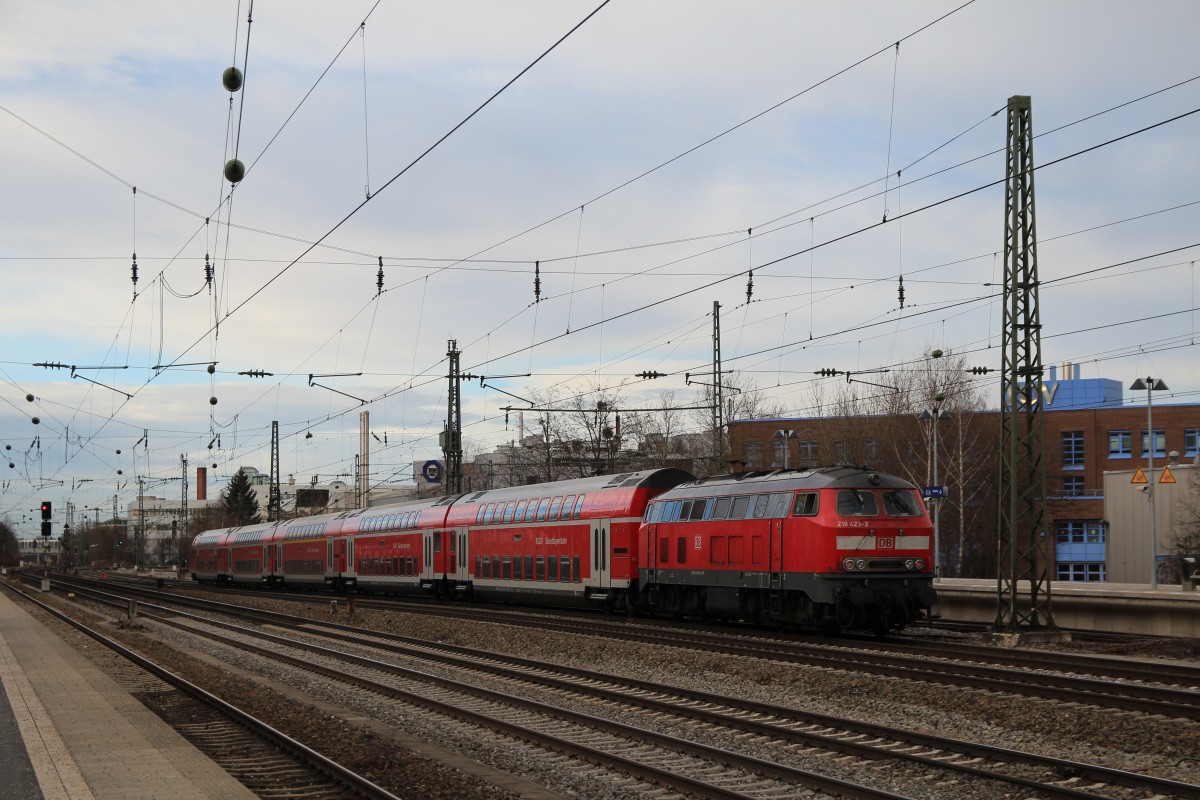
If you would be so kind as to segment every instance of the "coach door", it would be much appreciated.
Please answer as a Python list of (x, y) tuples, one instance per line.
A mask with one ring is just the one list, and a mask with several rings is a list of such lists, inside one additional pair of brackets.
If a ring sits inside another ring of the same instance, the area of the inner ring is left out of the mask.
[(470, 581), (469, 571), (467, 527), (461, 527), (448, 529), (437, 534), (443, 537), (446, 543), (443, 555), (446, 573), (450, 581), (459, 587), (465, 587)]
[(774, 519), (769, 520), (768, 549), (770, 580), (770, 587), (774, 589), (780, 588), (782, 580), (783, 564), (783, 528), (784, 520)]
[(592, 587), (605, 590), (611, 587), (610, 539), (611, 525), (611, 520), (606, 518), (592, 521)]
[(426, 531), (422, 533), (423, 543), (423, 555), (420, 576), (423, 581), (427, 581), (432, 580), (435, 576), (434, 553), (436, 532)]

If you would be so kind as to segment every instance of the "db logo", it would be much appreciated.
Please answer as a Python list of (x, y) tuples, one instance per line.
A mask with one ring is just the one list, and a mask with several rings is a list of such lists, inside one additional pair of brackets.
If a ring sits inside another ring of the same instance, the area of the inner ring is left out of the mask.
[(877, 549), (895, 549), (895, 537), (889, 537), (877, 537), (876, 543)]

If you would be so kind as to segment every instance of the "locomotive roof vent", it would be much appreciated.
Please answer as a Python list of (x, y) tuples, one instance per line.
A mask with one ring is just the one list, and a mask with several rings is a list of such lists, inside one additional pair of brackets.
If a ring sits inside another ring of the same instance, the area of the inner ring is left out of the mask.
[(876, 486), (881, 483), (881, 479), (878, 473), (870, 473), (868, 480), (872, 486)]

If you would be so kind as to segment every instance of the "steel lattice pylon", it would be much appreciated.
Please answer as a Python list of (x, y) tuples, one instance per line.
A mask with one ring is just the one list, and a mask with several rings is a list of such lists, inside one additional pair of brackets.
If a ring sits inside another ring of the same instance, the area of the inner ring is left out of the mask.
[(448, 494), (462, 494), (462, 457), (461, 420), (461, 388), (460, 355), (456, 340), (448, 340), (449, 375), (448, 406), (447, 419), (442, 444), (445, 461), (446, 473), (445, 489)]
[[(1033, 629), (1054, 629), (1045, 520), (1046, 476), (1044, 457), (1044, 420), (1041, 412), (1042, 378), (1032, 143), (1031, 97), (1015, 96), (1008, 100), (1005, 217), (1005, 274), (1002, 372), (997, 607), (994, 631), (1017, 632)], [(1028, 596), (1022, 596), (1022, 584), (1028, 588)]]
[(267, 517), (268, 521), (279, 521), (282, 515), (281, 500), (278, 421), (272, 421), (271, 431), (270, 454), (271, 467), (269, 480)]

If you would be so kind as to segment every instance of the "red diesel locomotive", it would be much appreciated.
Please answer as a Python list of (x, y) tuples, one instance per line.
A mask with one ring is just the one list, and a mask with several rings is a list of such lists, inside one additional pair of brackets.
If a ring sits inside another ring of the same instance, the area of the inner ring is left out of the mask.
[(914, 487), (900, 479), (860, 468), (838, 467), (807, 471), (776, 471), (723, 476), (697, 481), (681, 470), (663, 469), (493, 490), (205, 532), (192, 542), (192, 574), (196, 581), (397, 593), (422, 593), (481, 600), (589, 605), (640, 613), (739, 619), (835, 629), (868, 629), (882, 634), (920, 616), (934, 603), (930, 519)]
[(925, 614), (936, 600), (932, 585), (932, 523), (915, 486), (896, 477), (855, 467), (833, 467), (806, 471), (779, 471), (718, 476), (681, 485), (657, 497), (648, 507), (641, 530), (640, 601), (644, 608), (665, 613), (788, 624), (832, 630), (865, 629), (881, 635)]

